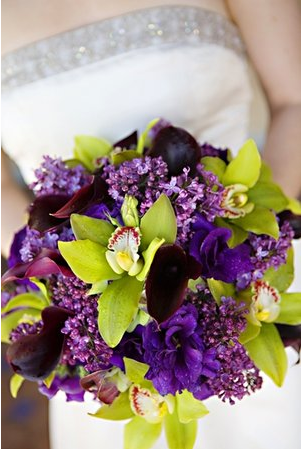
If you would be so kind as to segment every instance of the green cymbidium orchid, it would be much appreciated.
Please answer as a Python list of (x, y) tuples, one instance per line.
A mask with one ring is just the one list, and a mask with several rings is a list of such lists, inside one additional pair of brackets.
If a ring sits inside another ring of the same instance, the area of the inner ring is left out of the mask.
[(175, 397), (171, 395), (161, 396), (154, 387), (151, 381), (144, 378), (150, 366), (145, 364), (125, 357), (124, 360), (125, 370), (125, 374), (130, 384), (129, 390), (121, 392), (111, 405), (103, 405), (96, 413), (91, 415), (97, 418), (113, 420), (118, 420), (131, 419), (125, 427), (124, 444), (125, 449), (150, 449), (160, 435), (163, 427), (165, 428), (168, 446), (171, 449), (182, 447), (189, 449), (193, 449), (196, 438), (197, 420), (209, 413), (207, 409), (202, 402), (194, 398), (192, 394), (186, 390), (181, 393), (177, 393)]
[(217, 225), (227, 227), (232, 230), (233, 235), (230, 244), (236, 246), (244, 241), (249, 231), (258, 234), (266, 234), (271, 236), (276, 239), (279, 237), (279, 229), (275, 214), (284, 210), (290, 205), (290, 201), (285, 195), (277, 184), (273, 183), (271, 172), (264, 162), (262, 162), (254, 140), (249, 139), (239, 151), (238, 155), (228, 164), (216, 157), (204, 157), (201, 161), (204, 166), (205, 170), (211, 170), (218, 178), (225, 188), (221, 205), (224, 212), (222, 218), (216, 220)]
[[(136, 316), (145, 280), (157, 251), (163, 243), (174, 243), (177, 231), (176, 217), (168, 196), (162, 195), (157, 200), (139, 221), (136, 199), (127, 195), (120, 211), (125, 225), (121, 225), (115, 220), (107, 221), (77, 214), (71, 214), (71, 225), (77, 240), (69, 242), (58, 242), (59, 250), (71, 269), (79, 279), (92, 285), (90, 294), (102, 294), (99, 299), (99, 317), (98, 321), (100, 334), (110, 347), (116, 347)], [(108, 286), (108, 280), (112, 282)]]

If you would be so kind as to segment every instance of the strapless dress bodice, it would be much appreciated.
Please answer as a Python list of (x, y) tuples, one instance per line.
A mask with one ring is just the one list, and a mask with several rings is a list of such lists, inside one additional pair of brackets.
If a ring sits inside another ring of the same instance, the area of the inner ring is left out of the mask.
[(71, 155), (74, 135), (81, 134), (103, 136), (111, 140), (119, 139), (137, 128), (142, 129), (153, 118), (160, 116), (188, 129), (200, 140), (237, 149), (247, 137), (251, 96), (251, 89), (244, 46), (237, 28), (221, 14), (195, 7), (177, 6), (161, 6), (133, 12), (76, 29), (32, 44), (4, 56), (2, 63), (2, 88), (3, 92), (2, 109), (2, 144), (5, 150), (18, 164), (26, 180), (32, 180), (32, 168), (38, 165), (44, 153), (60, 155), (67, 157)]

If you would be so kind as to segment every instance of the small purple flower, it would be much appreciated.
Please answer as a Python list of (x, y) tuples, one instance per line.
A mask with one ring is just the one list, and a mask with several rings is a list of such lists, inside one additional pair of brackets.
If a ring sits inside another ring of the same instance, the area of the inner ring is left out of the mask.
[(216, 351), (212, 349), (206, 349), (202, 337), (202, 330), (198, 322), (198, 312), (194, 305), (190, 304), (185, 304), (174, 315), (158, 327), (154, 321), (148, 324), (143, 333), (143, 346), (145, 350), (144, 360), (151, 366), (145, 378), (152, 380), (155, 387), (161, 395), (171, 394), (175, 395), (176, 391), (180, 392), (186, 389), (191, 392), (199, 399), (204, 399), (210, 396), (212, 392), (207, 383), (208, 378), (215, 377), (216, 373), (220, 366), (216, 359)]
[(61, 376), (56, 375), (49, 388), (42, 382), (39, 382), (39, 391), (49, 399), (51, 399), (60, 391), (65, 392), (66, 396), (66, 400), (67, 402), (71, 401), (82, 402), (84, 401), (84, 396), (85, 392), (82, 388), (80, 384), (80, 378), (77, 376), (68, 377), (70, 376), (59, 377)]
[(202, 275), (208, 278), (212, 278), (230, 283), (235, 281), (239, 274), (250, 271), (252, 267), (250, 259), (250, 250), (248, 245), (242, 244), (232, 249), (228, 247), (227, 242), (231, 235), (231, 231), (225, 228), (219, 228), (210, 223), (202, 216), (198, 216), (197, 220), (193, 225), (194, 234), (190, 244), (190, 254), (202, 265)]

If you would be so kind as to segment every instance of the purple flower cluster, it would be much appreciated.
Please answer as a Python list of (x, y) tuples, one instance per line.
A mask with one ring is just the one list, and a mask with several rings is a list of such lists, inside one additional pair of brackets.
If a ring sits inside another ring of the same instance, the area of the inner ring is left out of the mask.
[(267, 235), (258, 235), (250, 233), (247, 241), (252, 249), (251, 257), (252, 269), (251, 271), (247, 271), (238, 277), (237, 282), (237, 287), (243, 289), (258, 279), (262, 278), (264, 273), (268, 268), (272, 267), (276, 270), (282, 264), (286, 263), (288, 250), (291, 246), (292, 239), (294, 238), (294, 232), (291, 226), (288, 222), (284, 222), (280, 228), (279, 240), (277, 240)]
[(13, 342), (17, 341), (20, 338), (26, 335), (35, 335), (39, 333), (43, 326), (43, 324), (42, 319), (38, 321), (33, 323), (28, 322), (28, 323), (25, 322), (20, 324), (15, 328), (14, 328), (10, 334), (10, 340)]
[(49, 156), (43, 156), (43, 161), (41, 165), (35, 172), (36, 181), (30, 184), (29, 188), (32, 189), (37, 197), (45, 195), (52, 195), (61, 194), (72, 195), (83, 186), (89, 183), (91, 176), (86, 173), (84, 168), (80, 165), (73, 168), (68, 168), (61, 158), (52, 158)]
[(76, 277), (68, 278), (61, 275), (53, 276), (50, 282), (50, 291), (54, 305), (62, 307), (75, 313), (74, 317), (68, 318), (62, 331), (67, 336), (66, 341), (66, 349), (64, 353), (62, 361), (70, 366), (83, 365), (88, 372), (93, 372), (108, 366), (112, 351), (106, 344), (101, 337), (98, 330), (97, 319), (98, 315), (97, 306), (97, 297), (88, 295), (88, 290), (87, 285)]
[(59, 240), (64, 241), (70, 241), (74, 239), (74, 236), (71, 228), (64, 227), (59, 233), (53, 232), (40, 233), (40, 232), (34, 229), (27, 227), (25, 236), (22, 242), (21, 247), (19, 251), (21, 257), (22, 263), (31, 262), (34, 258), (41, 250), (42, 248), (53, 249), (57, 249), (57, 243)]
[(206, 347), (216, 348), (216, 357), (220, 364), (220, 369), (215, 377), (209, 378), (208, 383), (214, 394), (224, 401), (228, 400), (231, 404), (235, 404), (235, 399), (241, 399), (245, 396), (261, 388), (262, 382), (259, 371), (248, 356), (245, 349), (240, 343), (238, 339), (240, 334), (245, 328), (246, 324), (245, 315), (247, 312), (245, 308), (245, 304), (238, 305), (232, 297), (222, 298), (220, 307), (218, 306), (210, 294), (205, 292), (191, 295), (191, 300), (197, 305), (199, 312), (199, 322)]
[(202, 328), (198, 322), (198, 311), (194, 305), (190, 304), (186, 304), (181, 307), (172, 317), (158, 327), (154, 321), (148, 324), (143, 333), (144, 361), (151, 366), (147, 373), (146, 378), (153, 381), (152, 382), (161, 395), (172, 394), (183, 391), (185, 389), (193, 393), (196, 398), (200, 399), (204, 399), (210, 396), (212, 392), (208, 382), (209, 379), (215, 377), (220, 365), (216, 358), (216, 349), (206, 349), (203, 339)]
[(122, 202), (126, 194), (135, 196), (140, 203), (140, 213), (142, 214), (151, 207), (158, 197), (160, 193), (161, 182), (166, 182), (168, 172), (166, 163), (162, 159), (161, 157), (157, 158), (146, 157), (142, 159), (139, 158), (124, 162), (118, 167), (109, 164), (104, 166), (104, 178), (109, 187), (109, 193), (113, 199), (119, 202)]

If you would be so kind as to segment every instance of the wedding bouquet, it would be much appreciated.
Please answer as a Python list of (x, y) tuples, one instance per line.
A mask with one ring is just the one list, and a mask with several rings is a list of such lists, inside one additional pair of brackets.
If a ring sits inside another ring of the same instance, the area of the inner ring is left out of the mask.
[(2, 340), (8, 343), (7, 360), (15, 373), (11, 380), (11, 392), (15, 397), (24, 379), (36, 381), (41, 393), (51, 398), (60, 390), (66, 393), (66, 401), (83, 401), (86, 392), (93, 393), (100, 406), (94, 417), (113, 420), (127, 420), (124, 438), (125, 449), (150, 449), (164, 428), (169, 448), (193, 448), (196, 436), (197, 420), (208, 413), (204, 400), (213, 395), (232, 404), (262, 387), (261, 371), (266, 373), (278, 386), (282, 385), (287, 370), (287, 359), (284, 347), (290, 344), (299, 349), (296, 327), (300, 322), (300, 297), (298, 293), (286, 293), (294, 277), (292, 240), (298, 233), (299, 204), (285, 196), (280, 187), (273, 182), (269, 167), (262, 161), (254, 142), (248, 139), (235, 158), (229, 149), (219, 149), (207, 144), (200, 145), (188, 132), (161, 119), (152, 121), (139, 137), (136, 132), (113, 145), (105, 140), (86, 136), (76, 136), (74, 158), (66, 161), (45, 155), (42, 165), (35, 172), (36, 180), (30, 186), (36, 197), (29, 209), (28, 224), (15, 235), (8, 262), (10, 267), (3, 277), (2, 310)]

